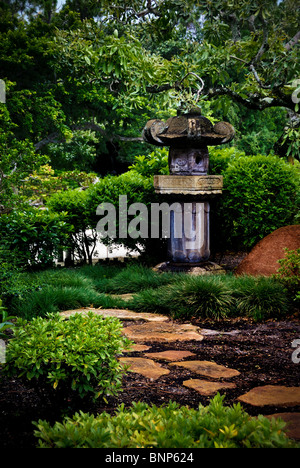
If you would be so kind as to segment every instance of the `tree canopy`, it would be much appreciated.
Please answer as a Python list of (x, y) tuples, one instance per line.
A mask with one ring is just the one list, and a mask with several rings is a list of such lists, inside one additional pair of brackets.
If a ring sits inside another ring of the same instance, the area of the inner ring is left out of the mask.
[[(176, 114), (177, 109), (197, 104), (208, 117), (230, 121), (237, 129), (237, 137), (233, 144), (250, 154), (254, 152), (268, 153), (281, 135), (286, 154), (299, 159), (299, 129), (300, 71), (299, 67), (300, 15), (299, 0), (225, 0), (203, 1), (179, 0), (133, 0), (129, 1), (67, 0), (58, 6), (57, 0), (1, 0), (0, 5), (0, 78), (6, 83), (6, 102), (0, 105), (0, 182), (1, 198), (9, 185), (12, 190), (18, 179), (33, 170), (35, 165), (47, 157), (55, 169), (85, 168), (103, 174), (113, 171), (122, 171), (142, 148), (141, 131), (148, 118), (164, 118)], [(84, 153), (84, 162), (80, 157)]]

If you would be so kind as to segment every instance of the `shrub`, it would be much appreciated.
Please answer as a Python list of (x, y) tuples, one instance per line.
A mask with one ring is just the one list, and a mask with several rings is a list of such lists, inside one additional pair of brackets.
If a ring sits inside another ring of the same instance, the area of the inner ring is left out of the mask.
[(96, 246), (97, 238), (97, 234), (95, 230), (96, 225), (92, 221), (93, 218), (87, 205), (87, 191), (71, 190), (57, 193), (48, 200), (47, 205), (52, 212), (57, 213), (65, 212), (67, 221), (73, 227), (70, 230), (68, 241), (69, 247), (72, 251), (73, 255), (78, 259), (91, 264), (94, 251)]
[(175, 401), (160, 407), (139, 402), (133, 402), (132, 408), (126, 410), (122, 404), (115, 415), (111, 416), (105, 412), (95, 416), (91, 414), (80, 412), (75, 414), (72, 418), (66, 417), (62, 423), (57, 422), (52, 426), (46, 421), (33, 422), (36, 428), (34, 434), (38, 441), (38, 447), (43, 448), (188, 448), (285, 448), (300, 447), (297, 443), (287, 437), (283, 431), (285, 424), (280, 418), (270, 420), (262, 416), (252, 417), (245, 412), (239, 403), (230, 407), (224, 407), (223, 398), (218, 394), (211, 401), (207, 407), (200, 405), (198, 409), (194, 409), (178, 405)]
[(154, 148), (156, 149), (148, 155), (143, 155), (135, 156), (133, 165), (129, 166), (129, 170), (130, 169), (134, 170), (140, 174), (145, 177), (150, 177), (154, 175), (162, 174), (166, 175), (169, 174), (168, 157), (169, 149), (165, 148)]
[(89, 312), (86, 316), (76, 314), (65, 320), (57, 314), (50, 315), (46, 318), (37, 317), (30, 321), (18, 319), (13, 330), (15, 336), (9, 341), (6, 351), (6, 363), (4, 367), (4, 374), (11, 376), (23, 376), (30, 380), (35, 379), (38, 383), (50, 385), (55, 389), (76, 392), (81, 397), (91, 394), (96, 398), (102, 395), (116, 395), (121, 387), (121, 379), (125, 370), (116, 357), (131, 342), (121, 334), (122, 325), (117, 319), (98, 316)]
[(279, 260), (278, 262), (280, 266), (277, 274), (273, 276), (284, 284), (291, 293), (295, 298), (295, 300), (298, 300), (300, 287), (300, 247), (299, 249), (293, 250), (285, 249), (286, 253), (285, 257)]
[[(144, 255), (144, 258), (157, 262), (165, 255), (165, 242), (161, 239), (151, 239), (149, 231), (147, 237), (141, 237), (133, 238), (127, 233), (126, 237), (120, 236), (120, 230), (119, 219), (121, 214), (119, 200), (119, 196), (127, 196), (127, 207), (135, 203), (142, 203), (148, 208), (152, 202), (159, 202), (159, 196), (155, 194), (152, 177), (144, 177), (135, 170), (131, 170), (119, 176), (107, 176), (102, 179), (96, 184), (88, 189), (87, 194), (87, 204), (92, 221), (91, 225), (96, 227), (100, 219), (96, 212), (97, 207), (103, 203), (110, 203), (115, 207), (116, 213), (116, 234), (113, 238), (102, 236), (103, 243), (110, 245), (123, 245), (132, 251), (137, 250)], [(128, 215), (128, 227), (132, 220), (139, 216), (138, 209), (136, 215)]]
[(234, 279), (232, 283), (233, 289), (233, 296), (235, 297), (237, 306), (237, 316), (246, 316), (258, 320), (266, 320), (270, 318), (278, 318), (286, 315), (289, 310), (290, 304), (289, 298), (284, 288), (281, 283), (271, 278), (263, 277), (241, 276)]
[(285, 225), (292, 224), (298, 211), (297, 202), (297, 195), (299, 191), (299, 169), (291, 165), (275, 156), (246, 156), (232, 157), (227, 166), (222, 171), (224, 178), (224, 188), (222, 197), (213, 202), (211, 209), (211, 232), (212, 250), (222, 249), (249, 250), (261, 239), (275, 230)]
[(287, 292), (280, 282), (270, 278), (258, 277), (233, 277), (221, 275), (217, 276), (174, 278), (174, 282), (158, 288), (142, 291), (126, 304), (129, 308), (139, 311), (147, 311), (167, 314), (179, 319), (202, 318), (211, 318), (218, 319), (226, 317), (236, 317), (245, 316), (258, 321), (270, 318), (285, 316), (288, 312), (291, 304)]
[(19, 264), (26, 268), (41, 267), (45, 268), (53, 265), (55, 257), (59, 255), (67, 243), (67, 239), (70, 228), (66, 219), (65, 213), (51, 213), (47, 210), (42, 210), (28, 207), (19, 211), (13, 211), (9, 214), (0, 216), (0, 230), (1, 240), (9, 251), (11, 256), (17, 256)]
[(171, 312), (174, 318), (208, 317), (217, 319), (231, 315), (235, 305), (230, 288), (227, 285), (220, 277), (205, 278), (201, 277), (191, 277), (170, 286), (170, 306)]

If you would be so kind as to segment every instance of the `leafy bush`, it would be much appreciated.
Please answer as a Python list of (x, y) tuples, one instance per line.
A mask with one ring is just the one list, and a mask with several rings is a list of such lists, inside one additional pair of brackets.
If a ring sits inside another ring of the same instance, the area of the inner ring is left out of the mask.
[[(151, 239), (149, 231), (147, 237), (132, 238), (126, 230), (125, 237), (121, 235), (119, 222), (121, 211), (120, 200), (119, 196), (126, 196), (127, 205), (128, 207), (134, 203), (142, 203), (148, 208), (152, 202), (159, 202), (159, 197), (155, 194), (152, 177), (144, 177), (133, 169), (119, 176), (107, 176), (102, 179), (96, 184), (88, 189), (87, 194), (87, 204), (92, 221), (91, 224), (95, 228), (100, 219), (96, 212), (97, 207), (103, 203), (110, 203), (115, 207), (116, 213), (116, 235), (113, 237), (102, 237), (102, 241), (108, 245), (124, 245), (131, 251), (139, 250), (144, 256), (144, 258), (150, 257), (152, 262), (157, 261), (165, 254), (165, 242), (161, 239)], [(138, 210), (136, 215), (128, 215), (128, 227), (131, 221), (137, 216), (139, 216)]]
[(133, 170), (145, 177), (150, 177), (154, 175), (162, 174), (166, 175), (169, 174), (168, 158), (168, 154), (169, 150), (165, 148), (156, 148), (154, 151), (147, 155), (141, 155), (135, 156), (133, 165), (129, 166), (129, 169)]
[(9, 316), (8, 315), (6, 310), (3, 306), (2, 300), (0, 298), (0, 313), (1, 317), (0, 324), (0, 337), (7, 337), (6, 333), (3, 333), (7, 330), (10, 330), (14, 325), (12, 321), (11, 320), (15, 317)]
[(13, 211), (9, 214), (2, 215), (0, 218), (0, 233), (2, 242), (5, 243), (6, 249), (10, 251), (10, 255), (17, 257), (19, 264), (27, 268), (32, 267), (48, 267), (53, 265), (55, 257), (59, 255), (67, 242), (68, 233), (70, 228), (66, 220), (65, 213), (51, 213), (46, 210), (42, 210), (26, 207), (26, 209), (18, 211)]
[(295, 298), (295, 300), (299, 300), (300, 280), (300, 247), (299, 249), (293, 250), (285, 249), (286, 253), (285, 257), (277, 262), (281, 265), (279, 266), (278, 273), (274, 277), (283, 283)]
[(219, 248), (228, 249), (250, 249), (261, 239), (275, 230), (285, 225), (292, 224), (298, 211), (297, 202), (297, 193), (299, 193), (299, 169), (291, 165), (275, 156), (266, 156), (259, 155), (252, 156), (232, 158), (223, 173), (224, 179), (224, 188), (222, 197), (212, 204), (211, 213), (211, 221), (212, 245), (214, 250)]
[(9, 376), (23, 376), (30, 380), (34, 379), (40, 383), (51, 386), (55, 389), (60, 389), (76, 392), (81, 397), (91, 394), (96, 398), (102, 395), (116, 395), (121, 387), (121, 379), (125, 370), (116, 357), (131, 342), (121, 334), (121, 322), (113, 318), (104, 318), (88, 312), (87, 316), (76, 314), (65, 320), (57, 314), (50, 315), (46, 318), (37, 317), (30, 321), (18, 319), (13, 330), (15, 336), (9, 341), (6, 351), (6, 363), (4, 367), (4, 373)]
[(166, 405), (159, 407), (139, 402), (133, 402), (132, 408), (126, 410), (122, 404), (115, 415), (111, 416), (105, 412), (95, 416), (91, 414), (82, 412), (76, 413), (72, 418), (66, 417), (62, 423), (57, 422), (52, 426), (46, 421), (33, 422), (36, 428), (34, 434), (38, 441), (38, 447), (43, 448), (285, 448), (300, 447), (297, 443), (286, 436), (284, 432), (285, 424), (280, 418), (270, 420), (262, 416), (252, 417), (247, 414), (239, 403), (230, 407), (223, 406), (223, 398), (218, 394), (211, 401), (209, 405), (205, 407), (201, 405), (196, 409), (180, 406), (174, 402), (170, 402)]

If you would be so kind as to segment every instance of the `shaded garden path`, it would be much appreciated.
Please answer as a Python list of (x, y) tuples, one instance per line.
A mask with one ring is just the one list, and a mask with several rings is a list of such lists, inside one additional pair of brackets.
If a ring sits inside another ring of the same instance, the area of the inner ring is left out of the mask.
[[(180, 404), (196, 408), (200, 404), (207, 405), (212, 397), (218, 392), (225, 396), (224, 405), (231, 405), (240, 402), (246, 411), (251, 415), (279, 416), (289, 422), (287, 435), (300, 441), (300, 408), (299, 365), (291, 360), (294, 350), (291, 343), (300, 337), (300, 320), (296, 317), (283, 321), (270, 321), (259, 324), (244, 320), (232, 320), (215, 322), (208, 320), (183, 324), (155, 314), (138, 314), (125, 310), (119, 311), (115, 309), (105, 310), (97, 309), (96, 312), (106, 315), (119, 316), (123, 321), (123, 332), (136, 342), (132, 349), (118, 358), (130, 366), (129, 371), (123, 378), (123, 391), (116, 397), (108, 397), (106, 402), (102, 400), (97, 402), (68, 400), (64, 410), (70, 412), (81, 410), (95, 414), (105, 411), (111, 413), (122, 403), (129, 407), (133, 401), (142, 401), (146, 403), (160, 405), (173, 400)], [(3, 447), (34, 447), (36, 441), (33, 435), (32, 421), (43, 419), (53, 422), (62, 419), (61, 406), (54, 404), (47, 392), (39, 391), (30, 383), (15, 379), (4, 379), (0, 388), (1, 418), (0, 439)], [(66, 316), (76, 312), (85, 313), (92, 308), (63, 312)]]

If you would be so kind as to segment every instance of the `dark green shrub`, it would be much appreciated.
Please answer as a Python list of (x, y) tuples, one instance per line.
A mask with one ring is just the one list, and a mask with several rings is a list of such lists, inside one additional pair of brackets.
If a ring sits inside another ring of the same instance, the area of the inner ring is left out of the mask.
[(0, 231), (1, 239), (12, 257), (16, 256), (18, 260), (18, 264), (26, 268), (43, 267), (43, 268), (52, 266), (55, 258), (59, 255), (67, 243), (68, 234), (70, 230), (70, 226), (67, 222), (65, 213), (51, 213), (47, 210), (42, 210), (26, 207), (26, 209), (9, 213), (0, 217)]
[(34, 380), (42, 385), (51, 386), (56, 389), (78, 394), (83, 397), (89, 394), (96, 398), (102, 395), (116, 395), (121, 388), (121, 379), (125, 370), (116, 357), (129, 345), (129, 340), (123, 336), (121, 322), (113, 318), (104, 318), (89, 312), (86, 316), (78, 314), (73, 315), (67, 321), (57, 314), (50, 315), (46, 318), (37, 317), (30, 321), (18, 319), (13, 330), (15, 335), (9, 341), (6, 351), (6, 362), (4, 368), (4, 375), (25, 377), (30, 380)]
[(64, 192), (59, 192), (54, 195), (48, 200), (47, 205), (52, 212), (57, 213), (65, 212), (67, 221), (71, 227), (68, 239), (68, 246), (77, 260), (81, 260), (85, 263), (92, 263), (93, 254), (95, 250), (97, 239), (97, 234), (95, 230), (96, 225), (92, 221), (94, 213), (92, 215), (87, 204), (87, 191), (72, 190), (68, 190)]
[(231, 290), (223, 280), (222, 277), (214, 277), (208, 278), (193, 276), (180, 281), (175, 284), (170, 286), (170, 306), (171, 314), (176, 318), (183, 318), (200, 317), (204, 318), (209, 317), (217, 319), (231, 315), (233, 312), (235, 305)]
[(154, 151), (147, 155), (141, 155), (135, 156), (133, 165), (128, 168), (134, 170), (143, 176), (148, 178), (155, 175), (162, 174), (166, 175), (169, 174), (168, 157), (168, 152), (169, 152), (167, 148), (163, 147), (164, 148), (155, 148)]
[(298, 211), (297, 202), (297, 195), (299, 191), (299, 168), (291, 165), (275, 156), (266, 156), (259, 155), (243, 157), (231, 158), (227, 167), (222, 170), (224, 178), (224, 188), (222, 197), (212, 203), (211, 212), (212, 251), (220, 249), (249, 250), (261, 239), (275, 230), (285, 225), (293, 224)]
[(285, 249), (286, 253), (285, 258), (278, 260), (279, 265), (278, 272), (274, 277), (286, 286), (286, 287), (295, 298), (295, 300), (299, 300), (300, 282), (300, 249), (294, 250)]
[[(270, 420), (262, 416), (252, 417), (245, 412), (239, 403), (230, 407), (223, 406), (223, 397), (216, 395), (206, 407), (200, 405), (198, 409), (194, 409), (179, 405), (173, 402), (161, 407), (133, 402), (132, 408), (126, 410), (122, 404), (115, 415), (111, 416), (105, 412), (95, 416), (91, 414), (80, 412), (75, 414), (73, 418), (67, 417), (61, 422), (57, 422), (52, 426), (48, 422), (40, 420), (33, 423), (36, 427), (34, 434), (38, 439), (38, 447), (43, 448), (186, 448), (285, 448), (300, 447), (297, 443), (286, 436), (284, 432), (285, 424), (280, 418)], [(174, 454), (173, 462), (182, 460), (179, 454)]]
[(271, 278), (259, 277), (238, 277), (221, 275), (208, 277), (198, 276), (191, 276), (174, 278), (174, 282), (158, 288), (142, 291), (135, 295), (133, 299), (126, 304), (133, 310), (163, 313), (179, 319), (202, 318), (212, 318), (217, 319), (227, 317), (248, 317), (258, 321), (270, 318), (283, 317), (290, 311), (291, 303), (287, 291), (281, 283)]
[(288, 312), (291, 304), (290, 303), (288, 295), (281, 283), (271, 278), (263, 277), (242, 276), (240, 277), (236, 277), (232, 282), (232, 293), (237, 305), (237, 316), (246, 316), (258, 320), (265, 320), (272, 318), (284, 317)]

